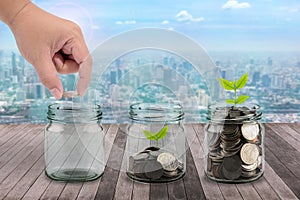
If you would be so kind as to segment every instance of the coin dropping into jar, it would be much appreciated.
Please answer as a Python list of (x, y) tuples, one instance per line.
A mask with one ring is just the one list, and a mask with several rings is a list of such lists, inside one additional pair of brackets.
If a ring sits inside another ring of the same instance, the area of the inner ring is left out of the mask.
[(78, 92), (76, 91), (67, 91), (63, 92), (63, 95), (61, 95), (65, 98), (74, 98), (78, 96)]

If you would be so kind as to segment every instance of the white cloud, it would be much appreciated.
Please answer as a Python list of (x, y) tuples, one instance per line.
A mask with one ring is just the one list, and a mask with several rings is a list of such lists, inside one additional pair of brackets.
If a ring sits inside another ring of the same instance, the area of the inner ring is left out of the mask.
[(100, 27), (96, 25), (93, 25), (92, 24), (91, 29), (95, 30), (99, 30), (100, 28)]
[(222, 9), (235, 9), (248, 8), (252, 6), (247, 2), (239, 2), (236, 0), (228, 0), (222, 7)]
[(127, 25), (136, 24), (136, 21), (134, 20), (128, 20), (124, 21), (116, 21), (115, 24), (120, 25), (124, 25), (122, 24)]
[(291, 19), (293, 18), (288, 18), (290, 17), (284, 19), (288, 22), (293, 20)]
[(160, 23), (164, 25), (171, 23), (167, 20), (165, 20)]
[(299, 9), (297, 8), (293, 8), (289, 10), (291, 11), (290, 12), (296, 13), (294, 12), (299, 12)]
[(189, 13), (185, 10), (180, 11), (176, 16), (175, 15), (177, 21), (182, 22), (199, 22), (204, 21), (204, 18), (202, 17), (195, 18)]

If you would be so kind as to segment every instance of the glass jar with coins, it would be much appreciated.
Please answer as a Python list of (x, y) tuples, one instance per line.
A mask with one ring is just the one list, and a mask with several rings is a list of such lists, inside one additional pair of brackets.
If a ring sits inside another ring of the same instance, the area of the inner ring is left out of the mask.
[(132, 179), (143, 182), (167, 182), (176, 180), (180, 178), (185, 174), (186, 164), (186, 145), (185, 147), (186, 140), (183, 123), (182, 122), (184, 115), (182, 108), (179, 104), (163, 104), (141, 103), (136, 103), (131, 105), (130, 106), (129, 116), (132, 122), (127, 128), (127, 141), (125, 154), (127, 163), (126, 168), (127, 175)]
[(104, 136), (103, 129), (100, 123), (102, 116), (101, 109), (99, 105), (82, 104), (69, 101), (62, 101), (48, 106), (47, 119), (48, 117), (48, 123), (45, 128), (44, 133), (45, 137), (44, 141), (45, 173), (49, 178), (60, 181), (88, 181), (96, 179), (103, 174), (105, 165), (104, 162)]
[(205, 167), (205, 173), (210, 179), (221, 182), (239, 183), (244, 182), (248, 182), (256, 180), (262, 176), (264, 172), (264, 138), (265, 130), (263, 125), (259, 122), (262, 114), (259, 105), (236, 107), (222, 106), (214, 105), (210, 105), (208, 111), (208, 119), (209, 121), (204, 128), (205, 136), (204, 143), (205, 157), (204, 161)]

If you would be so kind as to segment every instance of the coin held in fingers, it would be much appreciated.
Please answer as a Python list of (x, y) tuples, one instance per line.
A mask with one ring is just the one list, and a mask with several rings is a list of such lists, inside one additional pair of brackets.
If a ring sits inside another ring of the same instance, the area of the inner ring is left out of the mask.
[(76, 91), (67, 91), (63, 92), (63, 95), (62, 96), (66, 98), (73, 98), (78, 96), (78, 92)]

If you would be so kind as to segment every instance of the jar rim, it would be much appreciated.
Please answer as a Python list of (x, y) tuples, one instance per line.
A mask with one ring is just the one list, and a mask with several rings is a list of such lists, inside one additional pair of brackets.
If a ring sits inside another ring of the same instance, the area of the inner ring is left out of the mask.
[(48, 106), (47, 118), (52, 121), (67, 122), (81, 121), (83, 122), (90, 121), (94, 121), (102, 119), (102, 115), (101, 106), (98, 104), (93, 104), (87, 103), (83, 104), (75, 102), (71, 102), (63, 101), (61, 102), (56, 102)]
[(53, 110), (69, 111), (73, 111), (92, 110), (97, 110), (101, 109), (101, 106), (98, 104), (92, 104), (88, 103), (82, 104), (75, 102), (69, 102), (65, 101), (67, 102), (56, 102), (52, 104), (48, 105), (48, 109)]
[(129, 112), (129, 118), (136, 121), (145, 122), (175, 122), (184, 119), (184, 113), (182, 107), (179, 103), (150, 103), (138, 102), (130, 105)]
[[(237, 109), (234, 109), (234, 106), (229, 106), (228, 104), (220, 103), (214, 103), (209, 105), (208, 106), (207, 119), (211, 121), (226, 122), (238, 122), (248, 120), (259, 120), (263, 117), (262, 116), (261, 106), (257, 104), (244, 104), (241, 106), (237, 107)], [(230, 117), (231, 112), (240, 112), (241, 114), (234, 117)]]

